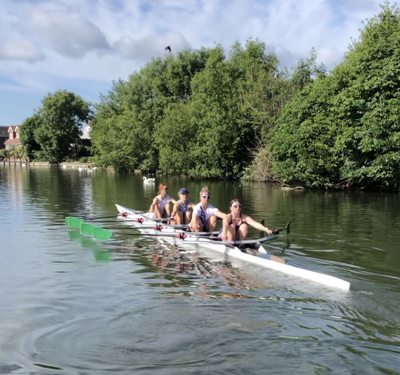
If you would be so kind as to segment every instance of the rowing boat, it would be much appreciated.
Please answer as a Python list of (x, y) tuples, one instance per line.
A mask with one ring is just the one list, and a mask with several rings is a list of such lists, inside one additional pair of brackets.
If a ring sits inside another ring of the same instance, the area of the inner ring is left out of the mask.
[[(294, 276), (309, 280), (329, 287), (341, 289), (346, 291), (350, 289), (350, 283), (339, 278), (287, 264), (281, 258), (270, 255), (262, 244), (278, 238), (274, 235), (255, 240), (228, 242), (203, 236), (177, 229), (172, 226), (163, 224), (156, 225), (154, 229), (150, 226), (159, 223), (159, 220), (155, 219), (152, 214), (130, 209), (120, 205), (116, 204), (116, 207), (119, 213), (119, 217), (123, 219), (128, 220), (130, 225), (144, 234), (150, 234), (156, 237), (160, 241), (175, 245), (182, 245), (196, 250), (201, 252), (201, 249), (211, 250), (225, 256), (284, 273), (288, 275)], [(258, 250), (256, 254), (244, 252), (243, 245), (253, 245), (258, 244)]]

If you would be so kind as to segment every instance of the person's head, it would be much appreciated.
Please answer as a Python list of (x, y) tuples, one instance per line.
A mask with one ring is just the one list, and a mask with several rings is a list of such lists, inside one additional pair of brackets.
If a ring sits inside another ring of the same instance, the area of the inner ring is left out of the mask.
[(240, 212), (241, 208), (241, 201), (238, 199), (234, 199), (230, 202), (229, 206), (232, 213), (236, 212)]
[(200, 201), (205, 203), (206, 201), (207, 203), (210, 198), (211, 197), (207, 186), (204, 186), (200, 191)]
[(164, 195), (166, 195), (168, 192), (168, 186), (165, 184), (160, 183), (159, 186), (158, 190), (159, 194)]
[(181, 188), (178, 193), (180, 199), (187, 199), (189, 192), (186, 188)]

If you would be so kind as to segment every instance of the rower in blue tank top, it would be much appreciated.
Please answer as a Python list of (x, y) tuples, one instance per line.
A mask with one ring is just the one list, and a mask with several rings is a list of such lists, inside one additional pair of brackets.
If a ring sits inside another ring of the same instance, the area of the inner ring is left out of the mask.
[(179, 199), (175, 203), (172, 212), (171, 217), (175, 224), (179, 225), (184, 224), (188, 224), (191, 220), (194, 204), (191, 203), (188, 198), (189, 192), (186, 188), (181, 188), (178, 193)]

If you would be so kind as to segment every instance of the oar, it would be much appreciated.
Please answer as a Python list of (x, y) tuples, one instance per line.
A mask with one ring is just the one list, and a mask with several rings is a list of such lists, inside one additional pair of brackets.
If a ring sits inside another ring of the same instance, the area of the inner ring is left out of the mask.
[[(65, 217), (65, 222), (68, 227), (73, 228), (79, 228), (81, 223), (85, 221), (91, 220), (92, 221), (100, 220), (100, 217), (99, 217), (95, 219), (89, 219), (85, 218), (77, 217), (68, 216), (70, 217)], [(107, 216), (103, 218), (106, 218), (115, 217), (115, 215), (113, 216)]]
[[(151, 217), (148, 215), (152, 213), (151, 212), (135, 211), (131, 211), (135, 214), (142, 216), (144, 219), (157, 222), (167, 222), (173, 220), (173, 218), (172, 217), (164, 218), (157, 218)], [(122, 215), (124, 217), (129, 217), (129, 213), (127, 213), (123, 212)]]
[[(220, 231), (206, 232), (199, 232), (185, 231), (189, 227), (186, 225), (171, 225), (165, 226), (159, 225), (161, 226), (155, 225), (157, 226), (151, 226), (129, 227), (122, 227), (118, 226), (106, 228), (111, 230), (115, 229), (116, 230), (134, 230), (149, 229), (153, 229), (159, 233), (171, 233), (163, 231), (163, 229), (169, 229), (178, 230), (178, 232), (171, 232), (174, 233), (183, 233), (190, 237), (190, 236), (195, 237), (197, 236), (202, 237), (206, 236), (213, 237), (211, 236), (217, 237), (220, 233)], [(135, 235), (149, 235), (147, 234), (139, 233), (135, 233)]]
[[(103, 221), (103, 219), (108, 219), (113, 218), (115, 219), (119, 217), (125, 217), (122, 215), (109, 215), (107, 216), (87, 217), (88, 216), (78, 217), (69, 216), (65, 218), (65, 220), (66, 224), (71, 227), (75, 227), (78, 224), (79, 220), (90, 221)], [(134, 211), (133, 213), (143, 216), (143, 211)], [(127, 219), (124, 221), (140, 221), (140, 219)], [(150, 220), (152, 220), (148, 217), (145, 217)], [(166, 219), (164, 220), (168, 220), (170, 219)]]
[(117, 216), (115, 215), (109, 215), (105, 216), (95, 216), (97, 217), (83, 216), (81, 217), (82, 219), (87, 221), (98, 220), (103, 219), (114, 218)]
[[(79, 229), (82, 222), (88, 221), (87, 218), (85, 221), (83, 218), (77, 217), (66, 217), (65, 220), (66, 225), (71, 228), (74, 228)], [(89, 221), (94, 221), (94, 222), (99, 221), (103, 223), (106, 222), (112, 222), (114, 223), (119, 221), (115, 220), (111, 221), (106, 221), (98, 219), (94, 219)], [(140, 222), (140, 219), (127, 219), (129, 220), (124, 220), (124, 222), (130, 222), (128, 221), (135, 222)], [(112, 216), (112, 217), (117, 218), (116, 216)]]
[(103, 241), (111, 239), (113, 236), (113, 232), (109, 230), (99, 227), (83, 222), (80, 227), (80, 233), (82, 234), (91, 236), (93, 239), (97, 240), (101, 240)]
[[(80, 233), (91, 236), (97, 240), (108, 240), (114, 237), (118, 233), (111, 230), (92, 225), (81, 221), (80, 228)], [(124, 235), (137, 236), (151, 236), (174, 237), (183, 239), (192, 236), (212, 236), (220, 232), (166, 232), (159, 231), (154, 233), (142, 233), (138, 232), (134, 233), (124, 233)], [(116, 228), (119, 229), (126, 229), (131, 230), (137, 228)]]
[[(286, 228), (273, 228), (272, 230), (272, 234), (279, 234), (281, 232), (286, 231), (287, 235), (288, 234), (290, 233), (291, 221), (289, 221), (285, 227)], [(259, 222), (264, 226), (265, 224), (265, 219), (263, 219)], [(260, 237), (263, 237), (265, 232), (261, 231), (260, 232)]]
[[(81, 233), (91, 235), (93, 239), (98, 240), (102, 240), (104, 241), (113, 238), (120, 233), (116, 232), (106, 229), (98, 227), (94, 227), (90, 229), (84, 227), (83, 233), (81, 227)], [(184, 232), (173, 233), (175, 232), (170, 233), (157, 232), (151, 233), (146, 234), (140, 233), (122, 233), (125, 235), (136, 236), (155, 237), (159, 236), (164, 237), (169, 237), (180, 238), (180, 235), (184, 235)]]
[(284, 231), (288, 234), (290, 234), (291, 225), (291, 221), (289, 221), (285, 227), (286, 228), (273, 228), (273, 234), (279, 234), (280, 232)]
[(87, 235), (92, 236), (94, 227), (93, 225), (83, 222), (80, 225), (80, 233), (83, 234)]
[(249, 245), (261, 244), (261, 243), (273, 240), (277, 238), (277, 235), (271, 234), (273, 235), (263, 237), (255, 240), (244, 240), (230, 241), (226, 241), (223, 243), (234, 245), (234, 246)]
[(75, 217), (66, 217), (65, 220), (66, 225), (70, 228), (72, 228), (79, 229), (82, 222), (83, 224), (84, 222), (85, 221), (81, 218)]
[[(164, 226), (156, 223), (152, 225), (144, 224), (139, 226), (141, 227), (133, 227), (131, 226), (127, 227), (121, 226), (117, 226), (109, 228), (110, 229), (120, 229), (124, 230), (143, 229), (149, 229), (160, 230), (164, 228)], [(67, 226), (71, 228), (74, 228), (79, 229), (81, 224), (85, 222), (83, 219), (75, 217), (66, 217), (65, 220)], [(170, 228), (180, 230), (178, 229), (183, 230), (188, 228), (188, 225), (166, 225), (165, 228)], [(114, 220), (112, 223), (125, 223), (126, 221), (119, 222)], [(136, 220), (131, 220), (136, 222), (138, 221)], [(103, 220), (102, 223), (104, 223)]]

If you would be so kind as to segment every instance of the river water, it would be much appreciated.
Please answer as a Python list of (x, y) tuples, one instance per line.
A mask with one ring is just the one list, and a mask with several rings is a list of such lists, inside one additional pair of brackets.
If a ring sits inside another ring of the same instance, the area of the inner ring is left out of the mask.
[[(290, 220), (292, 224), (291, 235), (281, 236), (270, 249), (273, 254), (282, 256), (291, 264), (332, 275), (351, 282), (351, 291), (343, 292), (252, 266), (240, 267), (199, 254), (186, 253), (124, 230), (109, 242), (96, 242), (64, 227), (65, 216), (116, 216), (115, 203), (146, 210), (155, 194), (155, 186), (144, 186), (140, 176), (114, 174), (103, 170), (90, 173), (69, 169), (0, 166), (0, 167), (0, 374), (299, 374), (400, 374), (400, 194), (350, 192), (331, 193), (327, 192), (283, 191), (278, 187), (264, 184), (244, 184), (228, 182), (208, 182), (212, 197), (211, 203), (225, 211), (232, 197), (242, 198), (244, 212), (272, 226), (281, 226)], [(194, 200), (204, 182), (180, 178), (166, 178), (172, 194), (183, 186), (188, 188)], [(102, 222), (103, 227), (117, 226), (110, 217)]]

